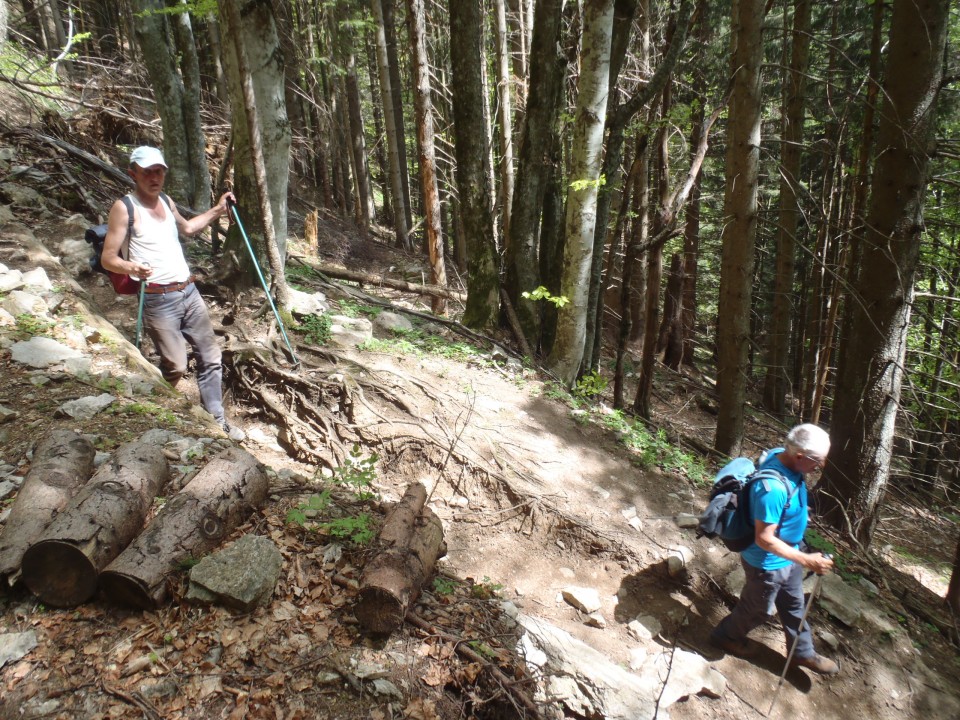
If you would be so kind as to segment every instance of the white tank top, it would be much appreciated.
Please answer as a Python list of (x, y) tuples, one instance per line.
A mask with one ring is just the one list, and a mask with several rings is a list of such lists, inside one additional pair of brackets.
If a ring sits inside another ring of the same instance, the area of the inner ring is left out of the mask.
[(143, 205), (134, 194), (129, 194), (136, 210), (134, 226), (131, 233), (129, 244), (129, 257), (131, 261), (149, 264), (153, 270), (148, 283), (165, 284), (184, 282), (190, 277), (190, 271), (183, 253), (173, 213), (162, 198), (157, 202), (164, 215), (164, 220), (157, 220)]

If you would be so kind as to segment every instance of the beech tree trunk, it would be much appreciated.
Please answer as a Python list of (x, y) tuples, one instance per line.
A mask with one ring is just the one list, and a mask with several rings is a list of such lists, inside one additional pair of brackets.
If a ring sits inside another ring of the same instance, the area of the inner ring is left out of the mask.
[(0, 535), (0, 587), (4, 578), (12, 585), (16, 583), (23, 555), (31, 545), (38, 540), (53, 519), (88, 480), (92, 474), (95, 449), (87, 439), (70, 430), (54, 430), (41, 439), (34, 450), (33, 463), (23, 482)]
[(100, 575), (100, 585), (106, 597), (118, 603), (148, 610), (158, 608), (168, 596), (166, 579), (183, 560), (199, 557), (216, 547), (231, 532), (266, 500), (269, 484), (264, 469), (253, 455), (239, 448), (229, 448), (210, 461), (192, 480), (167, 502), (148, 526)]
[(104, 465), (47, 528), (39, 540), (25, 552), (22, 563), (23, 582), (43, 602), (54, 607), (69, 607), (88, 601), (96, 593), (98, 575), (130, 542), (142, 530), (144, 521), (155, 497), (169, 479), (169, 466), (160, 446), (140, 440), (120, 446), (109, 463)]
[(368, 563), (361, 579), (359, 596), (355, 611), (357, 619), (366, 631), (379, 634), (389, 633), (400, 627), (409, 609), (418, 597), (423, 584), (432, 572), (437, 559), (446, 554), (442, 525), (438, 517), (428, 508), (424, 507), (426, 500), (426, 489), (421, 483), (410, 484), (403, 497), (387, 516), (379, 536), (382, 552)]

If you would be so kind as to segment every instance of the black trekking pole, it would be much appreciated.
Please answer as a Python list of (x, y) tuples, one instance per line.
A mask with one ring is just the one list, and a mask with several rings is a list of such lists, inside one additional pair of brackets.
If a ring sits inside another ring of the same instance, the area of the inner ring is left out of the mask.
[[(788, 653), (785, 665), (779, 679), (778, 684), (765, 717), (769, 717), (777, 701), (781, 689), (799, 640), (799, 635), (802, 630), (813, 603), (816, 597), (819, 593), (823, 578), (823, 574), (818, 574), (813, 588), (800, 620), (796, 635)], [(832, 556), (826, 553), (825, 557), (829, 558)]]
[(299, 361), (288, 338), (283, 322), (275, 305), (251, 244), (241, 221), (236, 207), (236, 203), (227, 199), (228, 207), (232, 210), (234, 218), (240, 230), (248, 251), (261, 283), (271, 308), (280, 328), (282, 336), (290, 352), (294, 363), (294, 367), (299, 366)]

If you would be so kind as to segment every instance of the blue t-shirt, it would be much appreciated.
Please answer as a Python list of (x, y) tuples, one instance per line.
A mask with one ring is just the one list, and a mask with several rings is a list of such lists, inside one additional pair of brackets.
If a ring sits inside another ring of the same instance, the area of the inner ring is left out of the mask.
[[(751, 507), (753, 518), (770, 524), (779, 525), (783, 514), (783, 522), (777, 534), (782, 541), (796, 548), (802, 539), (808, 523), (807, 502), (807, 490), (802, 474), (788, 469), (778, 459), (779, 452), (771, 451), (760, 465), (760, 469), (773, 469), (796, 487), (789, 507), (784, 515), (784, 509), (788, 499), (787, 490), (783, 483), (775, 479), (769, 479), (765, 484), (762, 480), (751, 485)], [(774, 570), (789, 566), (792, 562), (762, 549), (754, 543), (741, 556), (752, 566), (765, 570)]]

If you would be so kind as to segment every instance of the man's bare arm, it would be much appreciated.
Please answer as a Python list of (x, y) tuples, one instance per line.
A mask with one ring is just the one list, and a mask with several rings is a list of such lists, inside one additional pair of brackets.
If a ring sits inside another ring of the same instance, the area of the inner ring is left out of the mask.
[(188, 220), (180, 214), (175, 203), (172, 203), (174, 215), (179, 233), (186, 236), (192, 236), (206, 228), (213, 222), (229, 212), (228, 202), (236, 202), (232, 191), (223, 194), (217, 204), (206, 211)]
[(777, 525), (765, 523), (758, 519), (755, 523), (755, 542), (761, 549), (793, 562), (797, 563), (806, 569), (811, 570), (819, 574), (826, 574), (833, 566), (833, 560), (820, 553), (804, 553), (786, 543), (776, 536)]
[(129, 224), (129, 213), (122, 200), (117, 200), (111, 208), (108, 218), (108, 226), (101, 258), (101, 263), (104, 268), (115, 273), (131, 275), (144, 279), (149, 278), (152, 273), (150, 266), (127, 260), (120, 256), (120, 250), (126, 238)]

